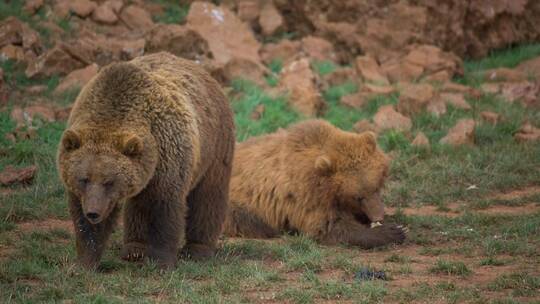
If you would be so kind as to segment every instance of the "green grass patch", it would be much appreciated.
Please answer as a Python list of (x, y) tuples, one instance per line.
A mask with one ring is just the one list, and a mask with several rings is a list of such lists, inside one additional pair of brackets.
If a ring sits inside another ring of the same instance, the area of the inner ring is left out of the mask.
[(524, 272), (516, 272), (514, 273), (501, 275), (492, 282), (488, 284), (488, 289), (491, 291), (499, 291), (507, 289), (512, 289), (512, 295), (516, 297), (526, 297), (537, 296), (540, 288), (540, 276), (536, 275), (532, 275)]
[(179, 4), (178, 1), (170, 0), (151, 0), (154, 2), (160, 4), (163, 8), (163, 13), (159, 15), (154, 15), (153, 18), (154, 21), (157, 22), (169, 24), (181, 24), (185, 23), (186, 18), (189, 12), (189, 4)]
[(316, 61), (312, 63), (312, 69), (318, 74), (322, 76), (329, 74), (335, 71), (338, 67), (338, 65), (331, 61)]

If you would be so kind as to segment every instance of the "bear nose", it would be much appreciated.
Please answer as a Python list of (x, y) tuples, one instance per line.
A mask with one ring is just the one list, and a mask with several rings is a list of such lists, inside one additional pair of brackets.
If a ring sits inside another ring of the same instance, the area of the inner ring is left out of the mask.
[(87, 214), (86, 212), (86, 216), (88, 219), (95, 220), (97, 219), (101, 216), (98, 213), (94, 212), (88, 212)]

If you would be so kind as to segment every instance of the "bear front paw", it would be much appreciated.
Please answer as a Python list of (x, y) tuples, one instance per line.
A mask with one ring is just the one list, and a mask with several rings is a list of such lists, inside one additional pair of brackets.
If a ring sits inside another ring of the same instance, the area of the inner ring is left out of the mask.
[(408, 230), (409, 229), (400, 225), (382, 225), (371, 229), (377, 230), (381, 234), (388, 244), (392, 243), (397, 244), (402, 244), (405, 240), (407, 236)]
[(195, 260), (203, 260), (208, 259), (214, 256), (215, 254), (215, 250), (214, 248), (207, 245), (199, 244), (195, 244), (191, 243), (193, 244), (188, 244), (182, 249), (181, 254), (182, 258), (187, 258)]
[(121, 252), (121, 258), (124, 260), (132, 262), (139, 261), (140, 261), (145, 257), (145, 253), (146, 247), (144, 244), (135, 242), (130, 242), (132, 243), (126, 243), (123, 248)]

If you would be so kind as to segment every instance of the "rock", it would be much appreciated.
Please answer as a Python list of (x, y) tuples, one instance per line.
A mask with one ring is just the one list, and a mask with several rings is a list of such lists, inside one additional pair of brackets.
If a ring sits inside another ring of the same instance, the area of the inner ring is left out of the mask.
[(416, 81), (421, 78), (424, 72), (424, 68), (420, 66), (404, 61), (393, 61), (389, 61), (385, 63), (380, 67), (384, 74), (386, 74), (388, 78), (392, 83), (405, 82), (412, 82)]
[(54, 91), (55, 94), (61, 94), (72, 88), (81, 88), (92, 78), (97, 74), (99, 67), (94, 63), (84, 68), (76, 70), (68, 74), (59, 84)]
[(523, 125), (520, 129), (514, 136), (515, 140), (519, 142), (536, 142), (540, 140), (540, 128), (537, 128), (528, 122), (524, 124)]
[(270, 64), (273, 60), (277, 60), (281, 61), (284, 65), (289, 63), (297, 59), (298, 55), (301, 51), (302, 46), (300, 41), (295, 41), (284, 39), (276, 43), (269, 43), (264, 45), (261, 49), (260, 54), (262, 59), (265, 64)]
[(30, 94), (33, 95), (38, 95), (42, 94), (47, 91), (48, 87), (45, 85), (35, 85), (28, 87), (25, 91)]
[(387, 105), (380, 108), (373, 118), (376, 127), (382, 131), (392, 129), (405, 132), (410, 130), (412, 127), (412, 123), (411, 119), (394, 110), (394, 107), (391, 105)]
[(72, 12), (80, 17), (85, 18), (91, 15), (96, 8), (97, 8), (97, 4), (95, 2), (88, 0), (74, 0), (69, 3), (69, 8)]
[(483, 94), (499, 94), (501, 91), (502, 87), (500, 83), (483, 83), (480, 87), (481, 91), (485, 93)]
[(339, 67), (332, 72), (323, 76), (322, 77), (326, 88), (333, 86), (340, 85), (349, 82), (354, 82), (356, 78), (356, 72), (353, 68), (347, 67)]
[(66, 75), (72, 71), (83, 67), (83, 63), (73, 57), (65, 51), (65, 47), (62, 43), (58, 43), (57, 45), (31, 62), (29, 64), (25, 72), (26, 76), (30, 78), (38, 76), (44, 76), (49, 77), (55, 75)]
[(30, 50), (39, 55), (42, 51), (43, 47), (38, 33), (25, 23), (21, 22), (17, 18), (13, 17), (9, 17), (0, 22), (0, 48), (10, 45), (21, 46), (25, 51)]
[(498, 113), (487, 111), (482, 111), (480, 114), (481, 117), (487, 122), (493, 124), (497, 124), (500, 118), (500, 116)]
[(17, 125), (20, 126), (26, 125), (27, 126), (31, 126), (34, 119), (39, 118), (43, 120), (48, 122), (52, 122), (56, 120), (56, 116), (54, 108), (50, 106), (46, 105), (40, 105), (36, 104), (25, 107), (24, 109), (18, 106), (14, 107), (11, 113), (11, 119), (16, 122)]
[(493, 82), (519, 82), (527, 80), (527, 76), (523, 73), (517, 70), (506, 68), (499, 68), (495, 69), (488, 70), (483, 72), (485, 81)]
[(261, 66), (249, 60), (241, 58), (234, 58), (227, 63), (224, 67), (219, 66), (210, 73), (216, 78), (216, 79), (222, 83), (229, 83), (235, 79), (245, 79), (249, 80), (262, 87), (266, 86), (266, 81), (264, 77), (265, 71), (261, 69)]
[(447, 144), (455, 146), (464, 145), (474, 145), (475, 127), (475, 121), (472, 119), (460, 119), (455, 126), (450, 129), (445, 137), (443, 137), (440, 141), (441, 144)]
[(449, 104), (456, 108), (464, 110), (471, 110), (472, 108), (469, 103), (465, 100), (465, 98), (462, 94), (456, 93), (440, 93), (440, 98)]
[(335, 51), (332, 44), (328, 41), (324, 39), (318, 37), (312, 36), (307, 36), (301, 40), (303, 52), (311, 59), (317, 61), (336, 61), (336, 56)]
[(4, 72), (2, 68), (0, 66), (0, 107), (2, 107), (6, 105), (8, 101), (9, 95), (9, 91), (6, 85), (5, 86), (4, 76)]
[(426, 136), (423, 132), (418, 132), (416, 136), (413, 140), (411, 144), (412, 146), (421, 147), (429, 147), (430, 145), (429, 139)]
[(267, 1), (263, 6), (260, 12), (259, 23), (261, 27), (263, 35), (270, 36), (276, 34), (279, 30), (283, 29), (284, 23), (283, 18), (279, 12), (271, 1)]
[(302, 114), (309, 117), (320, 115), (324, 110), (326, 106), (316, 86), (316, 74), (311, 70), (309, 60), (305, 58), (292, 62), (283, 68), (280, 74), (279, 88), (289, 91), (289, 102), (293, 108)]
[(369, 96), (364, 93), (358, 92), (356, 93), (347, 95), (342, 97), (340, 101), (340, 104), (354, 109), (359, 109), (366, 105), (369, 100)]
[(224, 7), (218, 7), (211, 3), (196, 1), (191, 4), (189, 13), (187, 17), (187, 27), (200, 35), (207, 43), (214, 60), (214, 64), (218, 67), (223, 67), (233, 59), (247, 61), (260, 66), (262, 71), (265, 69), (261, 62), (259, 54), (260, 45), (250, 28), (228, 9)]
[(510, 102), (514, 102), (520, 100), (526, 105), (530, 105), (538, 103), (538, 96), (540, 92), (540, 85), (527, 81), (522, 81), (520, 82), (511, 82), (503, 83), (501, 87), (501, 91), (502, 95), (506, 100)]
[(44, 1), (42, 0), (27, 0), (23, 8), (24, 12), (25, 12), (30, 15), (34, 15), (43, 5)]
[(379, 66), (375, 59), (369, 56), (358, 56), (355, 61), (357, 71), (364, 81), (371, 82), (379, 84), (387, 85), (390, 83)]
[[(446, 72), (444, 77), (441, 78), (444, 80), (448, 80), (455, 75), (463, 75), (463, 64), (460, 58), (451, 53), (444, 52), (438, 47), (430, 45), (416, 45), (418, 46), (413, 46), (411, 50), (403, 59), (407, 63), (421, 67), (424, 71), (424, 75), (432, 75), (436, 73)], [(449, 79), (443, 79), (447, 77)]]
[(429, 103), (435, 99), (435, 91), (431, 85), (427, 84), (408, 84), (402, 88), (397, 106), (398, 111), (405, 114), (409, 115), (418, 113), (426, 109)]
[(37, 171), (37, 167), (34, 165), (27, 167), (18, 169), (8, 164), (0, 174), (0, 185), (5, 186), (16, 184), (28, 184), (32, 182)]
[(120, 49), (120, 59), (125, 60), (130, 60), (143, 55), (145, 50), (145, 46), (146, 42), (142, 37), (141, 39), (131, 40), (121, 40), (116, 42), (116, 46), (113, 46), (113, 49)]
[(148, 53), (152, 53), (162, 51), (167, 51), (177, 56), (197, 61), (208, 59), (210, 52), (208, 44), (197, 32), (184, 26), (173, 24), (159, 24), (149, 31), (146, 36), (147, 42), (144, 50)]
[(369, 269), (369, 268), (364, 267), (359, 270), (359, 271), (355, 273), (355, 280), (361, 281), (376, 280), (386, 280), (388, 279), (385, 272), (383, 271), (374, 271)]
[(96, 22), (108, 25), (112, 25), (116, 23), (118, 20), (118, 16), (116, 15), (115, 8), (115, 3), (111, 1), (107, 1), (100, 5), (96, 8), (93, 11), (92, 15), (92, 19)]
[(427, 112), (431, 113), (437, 117), (439, 117), (447, 112), (447, 108), (446, 103), (443, 99), (439, 98), (435, 98), (428, 103), (426, 108)]
[(451, 82), (444, 82), (440, 89), (442, 92), (453, 93), (469, 94), (474, 95), (473, 90), (474, 92), (474, 88), (460, 84)]
[(443, 71), (436, 72), (423, 78), (423, 81), (430, 82), (442, 83), (447, 82), (451, 80), (452, 76), (447, 70), (443, 70)]
[(238, 1), (238, 12), (237, 14), (239, 18), (243, 21), (249, 22), (253, 22), (257, 20), (259, 18), (261, 11), (260, 4), (259, 6), (259, 1), (255, 0), (241, 0), (243, 1)]
[(12, 45), (7, 45), (0, 49), (0, 56), (3, 60), (7, 59), (12, 60), (18, 62), (24, 62), (26, 58), (25, 57), (24, 49), (21, 47), (16, 46)]
[(56, 109), (55, 114), (56, 120), (61, 121), (66, 121), (69, 117), (72, 107), (70, 106), (62, 108), (59, 109)]
[(263, 117), (262, 116), (265, 110), (265, 106), (264, 104), (261, 104), (257, 105), (249, 117), (253, 120), (258, 120)]
[(362, 86), (361, 91), (366, 93), (370, 95), (378, 95), (387, 96), (395, 93), (396, 89), (392, 86), (388, 85), (380, 85), (368, 83), (364, 83)]
[(138, 30), (144, 32), (148, 30), (154, 26), (154, 21), (153, 23), (152, 17), (149, 12), (142, 8), (138, 6), (134, 5), (129, 5), (122, 10), (119, 17), (121, 21), (125, 23), (128, 28), (132, 30)]
[(540, 81), (540, 56), (533, 59), (528, 60), (521, 63), (516, 67), (516, 70), (522, 73), (528, 77), (529, 76), (533, 77), (534, 78), (538, 81)]
[(365, 131), (373, 132), (377, 134), (380, 131), (377, 126), (376, 126), (370, 122), (366, 119), (363, 119), (354, 124), (353, 128), (355, 132), (360, 133), (367, 132)]

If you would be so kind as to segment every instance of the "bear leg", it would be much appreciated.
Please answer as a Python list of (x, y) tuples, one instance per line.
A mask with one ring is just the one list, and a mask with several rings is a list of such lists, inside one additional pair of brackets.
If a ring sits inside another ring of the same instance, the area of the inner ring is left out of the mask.
[(169, 187), (160, 187), (160, 191), (147, 191), (141, 198), (149, 209), (148, 213), (149, 219), (147, 229), (147, 245), (145, 255), (151, 260), (155, 261), (161, 268), (171, 268), (175, 266), (180, 245), (184, 240), (185, 216), (185, 201), (177, 191), (178, 189), (172, 185)]
[(227, 210), (230, 168), (226, 166), (217, 166), (217, 168), (211, 168), (206, 175), (190, 193), (187, 199), (188, 203), (189, 212), (187, 220), (186, 237), (186, 245), (183, 250), (182, 255), (195, 259), (203, 259), (212, 257), (215, 253), (217, 241), (221, 233)]
[(262, 220), (258, 215), (253, 212), (246, 209), (246, 208), (237, 206), (233, 203), (231, 203), (225, 223), (224, 232), (225, 235), (236, 237), (257, 238), (271, 238), (279, 235), (279, 231), (275, 229)]
[(149, 211), (144, 202), (136, 197), (127, 202), (124, 208), (124, 235), (123, 242), (124, 244), (121, 253), (121, 258), (128, 261), (139, 261), (144, 258), (147, 247), (148, 228), (150, 219), (149, 215)]
[(407, 233), (407, 229), (401, 226), (390, 224), (386, 224), (373, 228), (367, 227), (359, 223), (352, 218), (342, 218), (334, 222), (327, 234), (319, 238), (322, 243), (331, 244), (341, 243), (356, 246), (366, 249), (392, 244), (400, 244), (404, 242)]
[(106, 246), (107, 241), (116, 223), (120, 208), (117, 204), (108, 216), (108, 217), (98, 224), (92, 224), (84, 217), (81, 204), (80, 199), (71, 193), (68, 193), (69, 205), (70, 214), (73, 222), (76, 240), (76, 246), (78, 262), (83, 266), (92, 269), (96, 269)]

